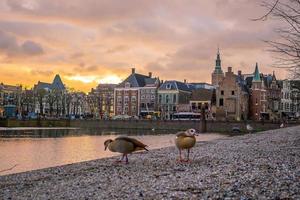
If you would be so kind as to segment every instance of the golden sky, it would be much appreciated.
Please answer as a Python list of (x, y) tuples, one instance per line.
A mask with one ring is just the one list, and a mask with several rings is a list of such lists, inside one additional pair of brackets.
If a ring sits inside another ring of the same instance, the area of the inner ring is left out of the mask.
[(56, 74), (60, 74), (64, 83), (69, 87), (79, 90), (88, 91), (99, 83), (118, 82), (127, 77), (133, 66), (137, 72), (147, 74), (151, 70), (154, 76), (158, 76), (163, 80), (175, 79), (180, 80), (186, 79), (190, 82), (211, 82), (211, 73), (214, 67), (217, 48), (220, 45), (223, 71), (225, 71), (231, 65), (236, 73), (239, 68), (245, 73), (253, 73), (256, 61), (262, 73), (272, 73), (274, 69), (278, 78), (285, 78), (286, 74), (284, 70), (273, 68), (273, 55), (267, 51), (269, 47), (262, 41), (267, 39), (276, 40), (277, 36), (273, 30), (280, 25), (276, 20), (258, 21), (250, 20), (262, 16), (266, 11), (260, 6), (261, 0), (115, 0), (0, 0), (0, 81), (9, 84), (20, 84), (31, 87), (38, 81), (51, 82)]

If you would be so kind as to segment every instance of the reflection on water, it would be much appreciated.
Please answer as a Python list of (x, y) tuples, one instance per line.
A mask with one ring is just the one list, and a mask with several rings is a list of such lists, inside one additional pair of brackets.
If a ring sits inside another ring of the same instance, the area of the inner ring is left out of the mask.
[[(81, 130), (65, 131), (67, 130), (58, 130), (44, 131), (38, 130), (39, 133), (38, 137), (48, 136), (48, 138), (0, 138), (0, 170), (11, 168), (12, 166), (17, 165), (16, 167), (11, 170), (0, 173), (0, 175), (22, 172), (31, 170), (44, 168), (66, 164), (96, 159), (118, 155), (117, 153), (113, 153), (108, 151), (104, 151), (104, 146), (103, 144), (106, 139), (114, 138), (123, 133), (116, 131), (118, 135), (113, 135), (112, 132), (107, 132), (108, 135), (97, 135), (100, 133), (90, 132), (78, 134)], [(159, 148), (173, 145), (174, 135), (171, 134), (167, 135), (144, 135), (146, 132), (139, 132), (135, 137), (149, 146), (149, 149)], [(197, 141), (206, 141), (224, 137), (224, 135), (214, 134), (205, 134), (197, 137)], [(16, 135), (24, 136), (24, 133), (20, 133)], [(69, 137), (63, 137), (66, 133)], [(81, 136), (69, 136), (71, 135), (83, 135)], [(52, 138), (49, 138), (50, 134)]]

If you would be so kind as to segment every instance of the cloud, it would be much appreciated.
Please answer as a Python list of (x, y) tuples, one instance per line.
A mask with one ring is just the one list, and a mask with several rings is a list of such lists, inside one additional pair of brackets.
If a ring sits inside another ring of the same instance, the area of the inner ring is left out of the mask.
[(209, 82), (214, 65), (217, 48), (220, 45), (224, 71), (230, 64), (236, 70), (240, 68), (244, 72), (252, 72), (255, 62), (259, 62), (262, 69), (268, 72), (274, 69), (268, 68), (273, 62), (271, 54), (266, 51), (267, 45), (261, 40), (268, 39), (276, 40), (277, 36), (273, 33), (273, 29), (281, 24), (280, 22), (269, 20), (262, 22), (254, 22), (249, 20), (263, 15), (265, 11), (260, 5), (261, 0), (166, 0), (162, 1), (156, 0), (149, 1), (143, 0), (114, 0), (74, 0), (70, 1), (52, 0), (5, 0), (0, 2), (0, 59), (6, 59), (5, 64), (21, 66), (28, 71), (32, 71), (41, 74), (40, 78), (47, 78), (47, 70), (74, 78), (68, 80), (72, 87), (86, 87), (78, 83), (75, 79), (84, 80), (90, 84), (94, 83), (93, 76), (106, 75), (114, 75), (123, 79), (130, 73), (130, 68), (135, 67), (139, 73), (147, 73), (151, 71), (162, 79), (172, 79)]
[(17, 41), (16, 37), (5, 32), (0, 30), (0, 51), (5, 54), (9, 57), (14, 56), (32, 56), (39, 55), (44, 53), (44, 51), (41, 45), (33, 41), (27, 40), (21, 44), (19, 45)]

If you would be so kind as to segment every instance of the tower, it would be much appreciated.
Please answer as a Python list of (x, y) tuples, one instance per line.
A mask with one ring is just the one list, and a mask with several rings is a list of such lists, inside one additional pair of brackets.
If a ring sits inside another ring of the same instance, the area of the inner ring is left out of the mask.
[(212, 74), (212, 85), (216, 86), (217, 87), (224, 77), (224, 74), (221, 67), (221, 61), (219, 48), (218, 48), (216, 61), (215, 68)]

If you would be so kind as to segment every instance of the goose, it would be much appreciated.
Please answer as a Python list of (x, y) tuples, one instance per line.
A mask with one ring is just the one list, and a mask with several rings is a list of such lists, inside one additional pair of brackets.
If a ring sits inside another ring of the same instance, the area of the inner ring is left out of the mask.
[(281, 123), (280, 128), (284, 128), (284, 123)]
[(144, 150), (148, 151), (148, 150), (146, 147), (148, 146), (144, 144), (136, 139), (124, 136), (119, 136), (121, 137), (117, 137), (115, 140), (109, 139), (104, 142), (105, 149), (103, 150), (107, 150), (107, 147), (110, 151), (115, 152), (123, 153), (121, 159), (116, 162), (122, 162), (125, 156), (125, 163), (128, 164), (128, 159), (127, 155), (135, 151)]
[(250, 134), (253, 130), (254, 130), (252, 126), (249, 124), (248, 125), (247, 123), (246, 128)]
[[(179, 132), (176, 134), (175, 143), (176, 146), (179, 150), (179, 161), (182, 162), (187, 162), (189, 161), (189, 157), (190, 149), (195, 146), (196, 141), (196, 137), (195, 137), (197, 134), (195, 129), (189, 129), (184, 132), (183, 131)], [(182, 159), (181, 152), (181, 151), (185, 149), (187, 149), (187, 158), (186, 160)]]

